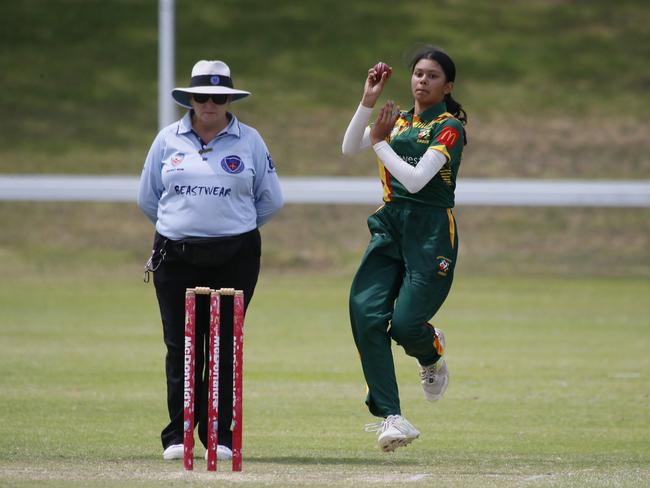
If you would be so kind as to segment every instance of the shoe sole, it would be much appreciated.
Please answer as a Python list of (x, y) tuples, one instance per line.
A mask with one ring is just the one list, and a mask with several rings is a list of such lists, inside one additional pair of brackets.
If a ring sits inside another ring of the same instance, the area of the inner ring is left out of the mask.
[[(223, 461), (232, 460), (232, 454), (227, 454), (225, 455), (221, 454), (221, 456), (217, 450), (217, 460), (219, 461)], [(206, 450), (204, 456), (204, 458), (207, 462), (208, 452), (207, 450)]]
[(183, 451), (179, 454), (172, 454), (164, 455), (163, 453), (163, 460), (168, 461), (172, 460), (183, 459), (184, 455)]
[(391, 452), (395, 451), (398, 447), (406, 447), (412, 442), (419, 437), (419, 435), (415, 437), (394, 438), (385, 442), (379, 444), (380, 449), (384, 452)]

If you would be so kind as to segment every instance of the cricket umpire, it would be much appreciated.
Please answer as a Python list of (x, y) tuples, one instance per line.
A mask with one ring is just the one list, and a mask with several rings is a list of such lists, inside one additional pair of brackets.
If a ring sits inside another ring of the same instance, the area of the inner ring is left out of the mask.
[[(147, 268), (154, 273), (154, 283), (162, 321), (166, 355), (167, 400), (169, 422), (161, 434), (164, 459), (183, 459), (183, 404), (184, 300), (186, 287), (236, 288), (244, 291), (245, 307), (250, 303), (260, 271), (261, 242), (259, 228), (281, 210), (283, 199), (275, 167), (267, 146), (257, 130), (241, 122), (229, 111), (231, 102), (247, 97), (249, 92), (234, 88), (229, 66), (224, 62), (200, 60), (193, 66), (189, 87), (174, 89), (171, 94), (177, 104), (189, 109), (181, 119), (161, 130), (153, 142), (145, 161), (138, 188), (138, 205), (156, 227), (152, 255)], [(220, 349), (222, 356), (219, 374), (219, 434), (218, 459), (231, 458), (232, 352), (232, 307), (226, 305), (223, 309)], [(204, 352), (207, 348), (208, 300), (197, 297), (196, 326), (197, 344), (205, 343), (196, 347), (196, 415), (200, 440), (207, 446), (207, 370)]]

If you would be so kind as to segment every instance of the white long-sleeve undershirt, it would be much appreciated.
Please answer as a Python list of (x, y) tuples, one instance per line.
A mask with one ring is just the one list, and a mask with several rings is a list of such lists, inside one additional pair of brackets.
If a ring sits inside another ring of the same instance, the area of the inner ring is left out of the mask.
[(345, 132), (342, 145), (342, 153), (345, 155), (354, 155), (364, 149), (372, 147), (370, 136), (370, 129), (368, 123), (373, 109), (359, 104), (359, 105)]
[[(410, 193), (417, 193), (437, 174), (446, 162), (446, 158), (443, 153), (434, 149), (428, 149), (418, 162), (416, 166), (412, 166), (404, 161), (385, 140), (372, 145), (375, 152), (386, 168), (406, 189)], [(369, 121), (373, 109), (360, 104), (351, 121), (345, 133), (342, 145), (342, 152), (346, 155), (353, 155), (371, 146)]]

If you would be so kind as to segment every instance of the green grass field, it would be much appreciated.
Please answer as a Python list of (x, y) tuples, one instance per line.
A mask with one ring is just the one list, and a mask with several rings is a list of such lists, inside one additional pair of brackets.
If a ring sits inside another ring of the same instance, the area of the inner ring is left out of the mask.
[[(159, 433), (166, 420), (163, 344), (153, 287), (141, 284), (141, 267), (147, 257), (153, 229), (133, 204), (0, 202), (0, 487), (243, 486), (645, 487), (650, 485), (650, 219), (649, 209), (458, 207), (460, 254), (455, 287), (436, 321), (446, 332), (452, 382), (444, 401), (429, 405), (422, 398), (414, 362), (395, 348), (404, 414), (422, 431), (422, 439), (392, 455), (381, 454), (363, 425), (373, 420), (363, 406), (364, 385), (347, 318), (347, 288), (368, 238), (364, 220), (375, 209), (362, 206), (289, 206), (263, 230), (263, 275), (246, 323), (244, 473), (205, 473), (202, 460), (193, 474), (184, 473), (181, 464), (162, 462)], [(439, 43), (455, 57), (459, 73), (455, 93), (469, 113), (469, 139), (459, 177), (645, 179), (650, 176), (650, 129), (647, 60), (650, 56), (650, 10), (641, 0), (411, 1), (177, 0), (177, 83), (183, 86), (196, 59), (224, 58), (232, 68), (236, 84), (254, 95), (232, 108), (239, 118), (261, 130), (281, 175), (376, 175), (376, 165), (369, 153), (349, 159), (340, 154), (341, 136), (358, 102), (366, 69), (380, 58), (396, 68), (386, 94), (404, 106), (410, 103), (404, 53), (417, 42)], [(138, 174), (157, 129), (157, 0), (28, 0), (2, 3), (0, 64), (6, 74), (0, 94), (0, 173)]]
[(433, 405), (423, 401), (414, 362), (395, 347), (404, 414), (422, 431), (422, 437), (411, 446), (388, 456), (378, 451), (373, 435), (362, 431), (364, 423), (372, 421), (363, 404), (364, 386), (346, 315), (347, 291), (351, 276), (345, 273), (264, 272), (246, 323), (245, 372), (245, 456), (243, 473), (207, 474), (200, 459), (194, 473), (184, 473), (180, 462), (162, 462), (159, 432), (166, 419), (163, 367), (164, 351), (152, 286), (118, 270), (83, 275), (43, 270), (39, 277), (14, 268), (0, 286), (3, 309), (0, 348), (0, 486), (381, 486), (646, 486), (650, 479), (650, 428), (648, 415), (650, 331), (648, 327), (650, 282), (640, 279), (524, 277), (498, 278), (460, 274), (450, 297), (436, 323), (446, 329), (452, 382), (444, 400)]

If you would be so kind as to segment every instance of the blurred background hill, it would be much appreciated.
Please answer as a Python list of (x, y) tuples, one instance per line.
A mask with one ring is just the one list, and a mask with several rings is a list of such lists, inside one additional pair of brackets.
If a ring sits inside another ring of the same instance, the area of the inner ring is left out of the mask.
[[(186, 86), (192, 66), (197, 59), (223, 59), (230, 64), (236, 85), (254, 93), (232, 107), (239, 118), (260, 130), (272, 152), (281, 175), (376, 175), (375, 159), (368, 153), (350, 159), (340, 156), (340, 138), (359, 100), (366, 69), (381, 59), (395, 68), (386, 96), (410, 107), (407, 55), (419, 42), (433, 43), (447, 49), (458, 65), (456, 96), (469, 113), (469, 139), (459, 177), (498, 177), (650, 179), (650, 109), (648, 60), (650, 56), (650, 12), (645, 1), (550, 0), (483, 2), (477, 0), (405, 1), (364, 0), (348, 1), (176, 0), (176, 85)], [(157, 129), (157, 0), (3, 0), (0, 22), (2, 80), (0, 134), (0, 173), (138, 174)], [(650, 212), (646, 209), (595, 209), (458, 207), (462, 252), (460, 271), (494, 273), (519, 272), (650, 276)], [(0, 256), (29, 267), (55, 262), (74, 267), (81, 261), (124, 266), (130, 271), (147, 257), (152, 228), (132, 204), (1, 203)], [(366, 242), (365, 218), (374, 208), (327, 206), (288, 206), (277, 220), (264, 229), (266, 267), (353, 269)]]

